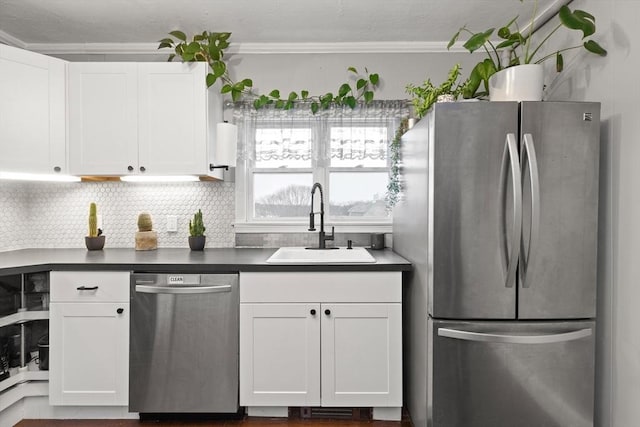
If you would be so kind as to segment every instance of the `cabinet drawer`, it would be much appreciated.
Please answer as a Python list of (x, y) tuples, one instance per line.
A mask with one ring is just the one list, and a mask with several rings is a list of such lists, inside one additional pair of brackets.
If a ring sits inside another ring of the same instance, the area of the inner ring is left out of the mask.
[(67, 272), (53, 271), (50, 273), (51, 293), (51, 302), (125, 302), (129, 301), (129, 272)]
[(386, 272), (252, 272), (240, 273), (240, 302), (246, 302), (265, 303), (270, 302), (280, 303), (287, 302), (402, 302), (402, 279), (401, 272)]

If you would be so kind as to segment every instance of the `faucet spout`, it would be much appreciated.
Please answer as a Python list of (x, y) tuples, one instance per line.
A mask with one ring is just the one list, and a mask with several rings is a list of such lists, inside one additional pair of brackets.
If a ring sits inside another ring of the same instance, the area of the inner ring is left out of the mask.
[[(318, 249), (325, 249), (327, 240), (334, 240), (334, 229), (332, 226), (332, 232), (330, 236), (326, 236), (324, 229), (324, 210), (323, 189), (321, 184), (317, 182), (313, 184), (311, 191), (311, 210), (309, 216), (310, 220), (309, 225), (309, 231), (316, 231), (315, 226), (315, 215), (319, 213), (320, 217), (319, 244)], [(316, 190), (319, 190), (320, 204), (320, 212), (314, 212), (314, 198)]]

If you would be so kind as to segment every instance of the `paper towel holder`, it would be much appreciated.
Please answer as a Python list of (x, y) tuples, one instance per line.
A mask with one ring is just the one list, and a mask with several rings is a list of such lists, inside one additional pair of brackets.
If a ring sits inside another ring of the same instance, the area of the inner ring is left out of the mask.
[(209, 168), (212, 172), (214, 169), (221, 168), (228, 171), (230, 167), (235, 167), (236, 162), (237, 138), (237, 127), (225, 120), (225, 121), (217, 124), (215, 158), (216, 164), (210, 164)]

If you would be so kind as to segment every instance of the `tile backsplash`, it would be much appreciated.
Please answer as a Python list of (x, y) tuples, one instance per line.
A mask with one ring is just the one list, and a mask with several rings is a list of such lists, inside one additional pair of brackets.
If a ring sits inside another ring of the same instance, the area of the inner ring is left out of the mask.
[[(96, 202), (102, 219), (102, 228), (106, 237), (105, 248), (134, 248), (134, 236), (137, 229), (137, 214), (145, 210), (151, 214), (158, 237), (158, 247), (187, 247), (188, 223), (197, 209), (202, 209), (207, 234), (207, 247), (233, 247), (235, 243), (233, 228), (234, 214), (234, 183), (224, 182), (169, 183), (144, 184), (112, 182), (55, 183), (32, 183), (1, 181), (0, 186), (0, 251), (32, 247), (51, 248), (84, 248), (84, 237), (87, 233), (88, 210), (90, 202)], [(167, 232), (167, 215), (176, 215), (178, 222), (178, 232)]]
[(29, 188), (27, 184), (8, 181), (4, 183), (0, 183), (0, 251), (24, 248), (30, 246), (31, 234), (28, 207), (28, 192)]
[[(188, 248), (188, 223), (197, 209), (202, 209), (206, 230), (207, 242), (205, 247), (253, 247), (316, 246), (318, 242), (318, 233), (253, 233), (235, 234), (233, 227), (235, 216), (234, 182), (160, 183), (150, 184), (114, 182), (48, 183), (0, 181), (0, 251), (28, 248), (84, 248), (84, 237), (87, 233), (89, 204), (96, 201), (106, 240), (105, 248), (133, 248), (138, 213), (145, 211), (151, 214), (155, 229), (158, 233), (158, 248)], [(348, 238), (353, 241), (354, 246), (370, 246), (370, 235), (366, 233), (336, 233), (336, 239), (329, 245), (346, 246)], [(177, 232), (167, 232), (167, 215), (177, 216)], [(387, 235), (387, 248), (392, 245)]]

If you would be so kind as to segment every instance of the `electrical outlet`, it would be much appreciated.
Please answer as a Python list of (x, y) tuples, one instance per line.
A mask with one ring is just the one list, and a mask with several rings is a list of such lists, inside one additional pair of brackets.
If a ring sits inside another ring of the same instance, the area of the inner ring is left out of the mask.
[(177, 232), (177, 216), (175, 215), (167, 215), (166, 218), (166, 224), (167, 232)]

